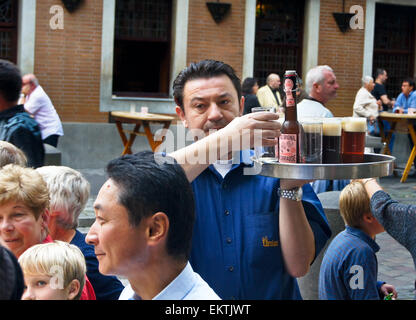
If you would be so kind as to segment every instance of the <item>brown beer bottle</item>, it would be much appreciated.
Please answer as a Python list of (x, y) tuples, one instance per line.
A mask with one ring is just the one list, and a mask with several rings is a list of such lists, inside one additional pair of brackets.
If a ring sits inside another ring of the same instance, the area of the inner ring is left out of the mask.
[(279, 162), (284, 163), (300, 163), (299, 148), (299, 140), (300, 126), (297, 120), (296, 95), (297, 83), (297, 75), (296, 71), (286, 71), (284, 77), (284, 88), (286, 101), (285, 120), (282, 125), (281, 130), (281, 134), (279, 138)]

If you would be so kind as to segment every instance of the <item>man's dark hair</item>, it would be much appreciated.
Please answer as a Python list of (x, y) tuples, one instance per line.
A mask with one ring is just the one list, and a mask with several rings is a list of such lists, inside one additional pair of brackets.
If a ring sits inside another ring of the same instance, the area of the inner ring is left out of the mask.
[(206, 79), (220, 76), (225, 75), (229, 77), (233, 84), (237, 92), (238, 100), (240, 100), (241, 96), (241, 84), (240, 80), (235, 73), (234, 69), (229, 65), (225, 63), (220, 61), (210, 60), (203, 60), (196, 63), (192, 63), (187, 67), (180, 72), (176, 78), (173, 83), (173, 93), (176, 104), (184, 111), (183, 100), (183, 93), (186, 82), (192, 80), (204, 78)]
[(415, 82), (413, 78), (407, 78), (403, 80), (402, 83), (406, 82), (410, 85), (409, 86), (413, 87), (413, 91), (415, 88)]
[(381, 68), (377, 68), (376, 70), (374, 79), (377, 79), (379, 76), (384, 74), (385, 70), (386, 69)]
[(128, 213), (129, 223), (133, 226), (139, 225), (142, 219), (161, 211), (166, 214), (169, 220), (169, 227), (167, 239), (167, 254), (182, 261), (189, 259), (194, 221), (195, 217), (193, 193), (189, 182), (181, 166), (171, 158), (165, 158), (150, 151), (144, 151), (133, 155), (126, 155), (110, 161), (106, 169), (108, 176), (121, 189), (118, 199), (119, 203), (125, 207)]
[(4, 99), (8, 102), (17, 102), (22, 88), (22, 79), (20, 71), (14, 64), (6, 60), (0, 59), (0, 93)]
[(253, 88), (257, 81), (256, 79), (251, 77), (247, 77), (243, 82), (242, 85), (242, 94), (245, 95), (249, 94), (253, 94)]

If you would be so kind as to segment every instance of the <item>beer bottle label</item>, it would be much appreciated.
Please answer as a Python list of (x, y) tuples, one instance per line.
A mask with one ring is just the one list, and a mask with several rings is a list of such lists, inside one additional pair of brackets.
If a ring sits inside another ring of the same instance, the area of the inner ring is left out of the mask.
[(279, 137), (279, 162), (284, 163), (297, 163), (297, 145), (298, 143), (297, 138), (297, 134), (281, 134)]
[(295, 101), (292, 90), (293, 88), (293, 81), (290, 79), (285, 79), (284, 88), (286, 96), (286, 107), (291, 107), (295, 106)]

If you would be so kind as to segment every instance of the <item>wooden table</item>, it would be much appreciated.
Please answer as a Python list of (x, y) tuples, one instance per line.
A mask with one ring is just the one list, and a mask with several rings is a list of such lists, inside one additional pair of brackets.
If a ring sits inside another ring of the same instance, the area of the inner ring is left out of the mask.
[[(146, 136), (152, 151), (155, 151), (157, 147), (161, 144), (171, 123), (176, 117), (159, 114), (133, 112), (111, 111), (109, 117), (109, 122), (115, 123), (123, 144), (124, 145), (124, 149), (121, 155), (130, 154), (132, 153), (131, 148), (136, 136)], [(150, 123), (156, 123), (163, 124), (162, 135), (156, 141), (150, 127)], [(132, 131), (123, 129), (123, 123), (136, 125)], [(139, 131), (142, 125), (143, 126), (144, 132)], [(126, 134), (129, 134), (129, 139), (127, 139)]]
[[(416, 155), (416, 134), (414, 128), (415, 123), (416, 125), (416, 114), (408, 115), (410, 114), (402, 114), (385, 112), (381, 112), (378, 117), (378, 121), (380, 129), (380, 135), (385, 145), (383, 152), (385, 154), (391, 155), (391, 151), (389, 148), (389, 143), (394, 132), (403, 131), (403, 129), (407, 129), (411, 137), (413, 144), (413, 146), (401, 179), (400, 182), (404, 182), (406, 181), (412, 165)], [(388, 121), (391, 125), (391, 129), (387, 132), (385, 131), (382, 120)]]

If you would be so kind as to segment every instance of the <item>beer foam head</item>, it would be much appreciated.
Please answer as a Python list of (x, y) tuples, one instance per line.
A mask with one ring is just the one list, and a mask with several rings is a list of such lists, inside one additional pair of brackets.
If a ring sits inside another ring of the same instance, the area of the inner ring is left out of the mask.
[(311, 123), (306, 122), (301, 124), (305, 133), (322, 133), (322, 123), (317, 123), (309, 122)]
[(367, 128), (367, 123), (366, 118), (351, 117), (345, 123), (344, 130), (348, 132), (366, 132)]
[(325, 119), (323, 123), (323, 135), (328, 136), (341, 136), (342, 126), (341, 121), (337, 119)]
[(305, 133), (321, 133), (322, 131), (322, 120), (321, 118), (311, 117), (304, 117), (299, 120)]

